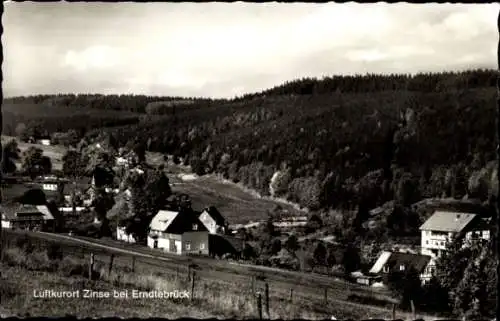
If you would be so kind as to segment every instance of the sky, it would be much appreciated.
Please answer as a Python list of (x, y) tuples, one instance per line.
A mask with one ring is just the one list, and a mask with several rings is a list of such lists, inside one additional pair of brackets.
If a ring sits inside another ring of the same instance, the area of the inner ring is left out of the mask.
[(319, 77), (344, 74), (437, 72), (481, 68), (496, 68), (498, 39), (497, 20), (500, 4), (431, 4), (281, 3), (128, 3), (6, 2), (3, 17), (4, 33), (2, 37), (4, 60), (2, 67), (4, 96), (65, 93), (140, 94), (170, 96), (228, 98), (269, 88), (287, 81), (303, 77)]

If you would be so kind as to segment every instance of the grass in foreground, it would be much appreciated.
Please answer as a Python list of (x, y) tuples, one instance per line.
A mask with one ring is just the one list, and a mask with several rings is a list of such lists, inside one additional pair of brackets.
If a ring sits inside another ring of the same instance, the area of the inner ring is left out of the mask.
[[(79, 317), (103, 317), (107, 316), (130, 317), (160, 317), (177, 318), (182, 317), (205, 318), (215, 317), (222, 318), (254, 318), (258, 316), (255, 300), (251, 299), (250, 289), (242, 289), (225, 283), (197, 280), (194, 300), (184, 299), (86, 299), (80, 298), (50, 299), (34, 298), (33, 291), (46, 289), (71, 291), (89, 289), (98, 291), (129, 290), (136, 289), (144, 291), (159, 290), (163, 291), (186, 290), (190, 291), (190, 281), (174, 276), (160, 276), (153, 274), (141, 274), (128, 272), (120, 267), (115, 268), (110, 275), (105, 265), (98, 262), (95, 267), (95, 280), (88, 280), (88, 262), (67, 255), (61, 259), (50, 259), (47, 251), (34, 251), (30, 253), (19, 247), (12, 247), (5, 250), (1, 266), (3, 273), (0, 281), (1, 285), (2, 305), (8, 315), (27, 316), (54, 316), (75, 315)], [(276, 318), (302, 318), (313, 319), (324, 318), (325, 314), (316, 312), (301, 304), (291, 304), (282, 302), (271, 296), (271, 317)]]

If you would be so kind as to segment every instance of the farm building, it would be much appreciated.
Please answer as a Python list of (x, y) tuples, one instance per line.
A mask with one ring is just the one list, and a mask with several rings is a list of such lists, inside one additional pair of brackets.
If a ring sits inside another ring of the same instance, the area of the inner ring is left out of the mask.
[(408, 253), (383, 251), (369, 272), (369, 275), (379, 275), (386, 276), (391, 273), (398, 272), (403, 272), (409, 269), (413, 269), (418, 272), (422, 283), (424, 283), (430, 280), (435, 271), (435, 262), (431, 256), (425, 255)]
[(209, 233), (206, 227), (199, 219), (196, 213), (189, 209), (183, 209), (179, 211), (160, 210), (156, 216), (152, 220), (150, 224), (150, 231), (147, 240), (148, 246), (152, 248), (160, 248), (169, 253), (184, 254), (192, 253), (193, 254), (200, 254), (209, 255)]
[(16, 203), (1, 207), (1, 212), (2, 216), (1, 221), (2, 228), (18, 229), (33, 230), (46, 231), (50, 232), (54, 231), (55, 225), (55, 221), (53, 216), (47, 206), (43, 205), (28, 205)]
[(429, 255), (435, 258), (439, 258), (446, 249), (448, 243), (454, 239), (460, 239), (464, 241), (469, 241), (475, 239), (489, 239), (490, 233), (488, 226), (478, 214), (444, 211), (435, 211), (433, 215), (420, 227), (421, 233), (421, 253), (424, 255)]
[(199, 218), (200, 220), (208, 230), (210, 234), (225, 234), (228, 229), (228, 225), (225, 219), (222, 215), (214, 206), (209, 206), (211, 207), (206, 208), (200, 213)]

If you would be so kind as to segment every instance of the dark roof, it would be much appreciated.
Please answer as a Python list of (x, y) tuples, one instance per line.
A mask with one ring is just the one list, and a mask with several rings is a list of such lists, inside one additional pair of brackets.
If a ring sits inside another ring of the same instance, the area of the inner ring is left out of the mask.
[(389, 268), (390, 271), (394, 272), (398, 272), (400, 265), (404, 265), (406, 270), (410, 267), (414, 268), (417, 272), (422, 273), (430, 261), (431, 257), (427, 255), (416, 254), (397, 252), (392, 252), (385, 265)]
[(209, 234), (209, 247), (210, 251), (214, 254), (222, 255), (228, 253), (238, 253), (243, 251), (244, 245), (244, 241), (243, 239), (230, 236), (226, 235), (214, 234)]
[(198, 217), (204, 212), (206, 211), (212, 218), (216, 223), (216, 224), (220, 226), (224, 226), (226, 223), (225, 219), (222, 215), (214, 206), (211, 206), (206, 208), (200, 213), (199, 213)]
[[(179, 211), (172, 211), (160, 210), (156, 216), (152, 220), (150, 227), (166, 224), (166, 228), (162, 231), (166, 233), (181, 234), (186, 232), (197, 231), (201, 231), (208, 232), (205, 226), (199, 219), (197, 213), (189, 209), (183, 209)], [(197, 224), (197, 229), (193, 231), (193, 224)]]
[(21, 220), (24, 218), (16, 216), (19, 213), (34, 215), (39, 215), (43, 218), (48, 219), (53, 219), (52, 215), (47, 207), (43, 205), (34, 205), (15, 203), (11, 203), (7, 204), (0, 205), (0, 210), (6, 220)]

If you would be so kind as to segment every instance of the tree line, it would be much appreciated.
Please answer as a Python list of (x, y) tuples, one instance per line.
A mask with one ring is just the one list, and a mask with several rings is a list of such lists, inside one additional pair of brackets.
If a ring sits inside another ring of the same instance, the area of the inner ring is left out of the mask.
[[(471, 197), (492, 203), (498, 194), (496, 159), (495, 91), (491, 84), (497, 72), (485, 70), (473, 70), (459, 73), (396, 75), (337, 76), (323, 79), (302, 79), (256, 94), (229, 100), (199, 100), (204, 107), (197, 108), (192, 99), (159, 97), (157, 101), (145, 96), (101, 96), (130, 105), (134, 101), (142, 101), (145, 109), (166, 108), (170, 111), (157, 116), (152, 111), (133, 124), (104, 127), (54, 135), (53, 128), (40, 125), (66, 144), (73, 144), (84, 136), (88, 142), (104, 136), (115, 146), (141, 145), (143, 149), (173, 155), (175, 161), (190, 165), (197, 174), (217, 173), (228, 179), (254, 189), (264, 195), (284, 198), (313, 210), (343, 209), (353, 214), (352, 224), (358, 228), (366, 219), (368, 210), (392, 200), (397, 204), (386, 222), (394, 234), (414, 234), (420, 218), (408, 208), (410, 204), (428, 197)], [(310, 84), (328, 89), (304, 91)], [(93, 95), (77, 95), (82, 101)]]

